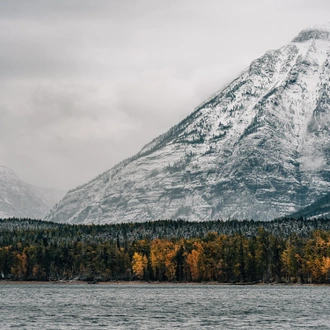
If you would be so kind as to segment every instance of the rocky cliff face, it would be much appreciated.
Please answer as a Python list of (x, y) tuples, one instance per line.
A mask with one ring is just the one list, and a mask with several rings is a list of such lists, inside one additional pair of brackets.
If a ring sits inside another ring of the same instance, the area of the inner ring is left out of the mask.
[(46, 213), (64, 196), (65, 192), (57, 190), (41, 188), (30, 185), (20, 180), (12, 170), (4, 166), (0, 166), (0, 218), (7, 218), (11, 217), (40, 219), (45, 217)]
[(255, 61), (236, 79), (220, 92), (214, 95), (180, 123), (147, 145), (135, 156), (122, 162), (85, 185), (69, 192), (64, 198), (47, 216), (48, 220), (72, 223), (102, 223), (140, 221), (181, 217), (190, 220), (226, 219), (230, 218), (268, 220), (291, 213), (311, 203), (329, 191), (330, 185), (330, 24), (305, 29), (289, 44), (277, 50), (270, 51)]

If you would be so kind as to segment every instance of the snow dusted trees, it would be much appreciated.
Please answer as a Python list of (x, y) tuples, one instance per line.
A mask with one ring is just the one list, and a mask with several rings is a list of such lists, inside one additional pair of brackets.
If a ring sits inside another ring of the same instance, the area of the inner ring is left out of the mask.
[[(0, 279), (27, 280), (54, 280), (65, 279), (114, 281), (115, 280), (132, 280), (180, 282), (184, 281), (203, 282), (214, 281), (224, 283), (287, 282), (314, 283), (330, 283), (330, 231), (316, 230), (306, 234), (292, 233), (286, 236), (281, 234), (274, 233), (261, 227), (252, 234), (250, 229), (254, 225), (253, 221), (248, 227), (246, 223), (233, 222), (236, 232), (226, 234), (215, 231), (209, 231), (202, 235), (203, 229), (217, 225), (221, 227), (223, 223), (194, 224), (195, 227), (184, 227), (184, 223), (168, 222), (169, 228), (162, 226), (167, 222), (138, 224), (107, 226), (73, 226), (20, 220), (15, 227), (11, 221), (0, 223), (7, 226), (0, 231)], [(170, 227), (177, 225), (178, 233), (176, 237)], [(145, 238), (135, 239), (142, 231)], [(241, 231), (242, 227), (250, 230)], [(303, 221), (300, 227), (304, 227)]]

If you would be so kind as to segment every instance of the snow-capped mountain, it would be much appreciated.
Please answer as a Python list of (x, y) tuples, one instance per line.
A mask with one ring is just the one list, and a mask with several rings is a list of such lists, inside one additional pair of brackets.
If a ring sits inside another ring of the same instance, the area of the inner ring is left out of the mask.
[(49, 210), (65, 195), (65, 192), (60, 190), (35, 187), (20, 180), (12, 170), (4, 166), (0, 166), (0, 218), (7, 218), (11, 217), (40, 219), (44, 217)]
[(46, 219), (59, 222), (78, 223), (103, 223), (141, 221), (180, 217), (190, 220), (226, 219), (230, 218), (268, 220), (291, 213), (308, 205), (330, 190), (330, 23), (305, 29), (288, 44), (277, 50), (272, 50), (256, 60), (236, 79), (201, 105), (189, 116), (177, 125), (145, 146), (138, 154), (122, 162), (83, 186), (70, 191), (64, 198), (48, 215)]

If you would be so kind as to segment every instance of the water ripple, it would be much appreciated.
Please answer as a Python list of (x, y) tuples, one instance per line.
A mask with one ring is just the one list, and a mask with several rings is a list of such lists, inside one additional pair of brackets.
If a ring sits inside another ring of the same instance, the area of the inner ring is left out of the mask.
[(330, 329), (330, 312), (329, 301), (330, 287), (304, 286), (220, 286), (198, 285), (55, 285), (19, 285), (0, 285), (1, 305), (0, 303), (1, 329), (44, 329), (55, 330), (68, 329), (133, 329), (225, 329)]

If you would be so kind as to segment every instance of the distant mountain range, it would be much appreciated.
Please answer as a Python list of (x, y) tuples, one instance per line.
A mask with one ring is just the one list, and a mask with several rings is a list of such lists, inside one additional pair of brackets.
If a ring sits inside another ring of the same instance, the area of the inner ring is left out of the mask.
[(79, 223), (109, 223), (181, 218), (200, 221), (235, 218), (242, 219), (268, 220), (290, 214), (309, 205), (330, 191), (330, 23), (305, 29), (288, 44), (277, 50), (272, 50), (256, 60), (238, 77), (225, 88), (197, 107), (193, 113), (171, 129), (148, 144), (136, 155), (120, 163), (91, 181), (69, 192), (45, 218), (56, 222)]
[(65, 191), (36, 187), (20, 180), (16, 175), (13, 170), (3, 166), (0, 166), (0, 218), (10, 218), (8, 217), (24, 218), (43, 219), (48, 211), (65, 195)]

